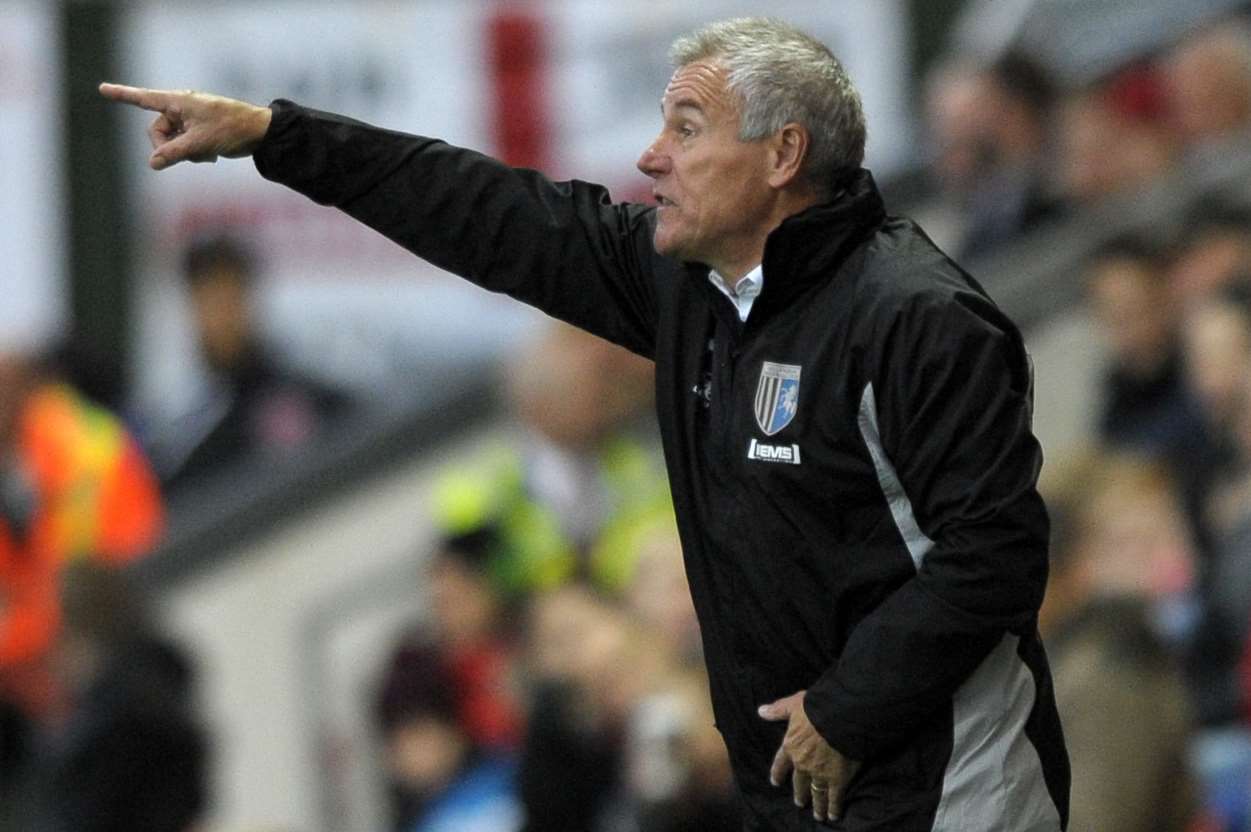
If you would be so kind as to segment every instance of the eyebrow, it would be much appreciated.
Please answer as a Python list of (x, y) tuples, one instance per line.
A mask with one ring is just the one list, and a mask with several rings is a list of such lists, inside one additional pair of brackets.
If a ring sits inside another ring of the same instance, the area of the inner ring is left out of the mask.
[[(673, 105), (673, 110), (676, 111), (685, 109), (694, 111), (701, 115), (707, 115), (703, 107), (693, 100), (689, 99), (682, 99)], [(664, 99), (662, 98), (660, 102), (660, 109), (663, 118), (665, 112), (664, 107)]]

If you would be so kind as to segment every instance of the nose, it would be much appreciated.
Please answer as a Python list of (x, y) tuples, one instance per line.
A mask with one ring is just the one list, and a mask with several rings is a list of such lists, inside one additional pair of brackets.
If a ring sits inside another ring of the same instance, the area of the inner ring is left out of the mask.
[(638, 169), (647, 176), (654, 179), (664, 173), (668, 165), (668, 157), (660, 151), (661, 141), (659, 137), (644, 150), (636, 163)]

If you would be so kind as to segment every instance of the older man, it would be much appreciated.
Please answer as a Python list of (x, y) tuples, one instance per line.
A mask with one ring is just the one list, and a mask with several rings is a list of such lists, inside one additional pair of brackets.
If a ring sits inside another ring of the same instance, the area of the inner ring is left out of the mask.
[(345, 211), (437, 265), (529, 303), (655, 360), (658, 414), (694, 601), (700, 618), (718, 725), (730, 750), (750, 829), (804, 830), (826, 820), (845, 830), (1062, 830), (1067, 813), (1068, 767), (1036, 619), (1046, 577), (1047, 516), (1034, 487), (1041, 456), (1030, 430), (1030, 369), (1019, 333), (976, 284), (906, 220), (889, 218), (862, 162), (865, 128), (859, 97), (835, 57), (813, 38), (777, 21), (742, 19), (713, 24), (673, 44), (675, 71), (662, 97), (663, 127), (638, 164), (654, 181), (655, 206), (613, 204), (600, 186), (555, 182), (438, 141), (379, 129), (279, 100), (266, 109), (212, 96), (104, 85), (103, 94), (161, 113), (151, 127), (152, 167), (252, 154), (260, 174)]

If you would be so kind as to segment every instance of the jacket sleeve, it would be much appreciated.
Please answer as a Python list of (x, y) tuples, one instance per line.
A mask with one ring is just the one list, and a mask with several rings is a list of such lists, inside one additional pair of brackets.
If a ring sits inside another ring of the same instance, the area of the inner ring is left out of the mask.
[(1031, 430), (1032, 372), (1018, 331), (987, 299), (969, 291), (950, 297), (921, 296), (905, 306), (887, 327), (879, 356), (870, 359), (860, 424), (894, 517), (916, 566), (916, 573), (855, 627), (837, 662), (809, 690), (804, 703), (811, 721), (831, 745), (854, 760), (891, 752), (914, 736), (918, 727), (950, 706), (955, 692), (1007, 633), (1032, 634), (1046, 585), (1048, 520), (1035, 486), (1042, 456)]
[(492, 291), (502, 292), (647, 357), (653, 357), (657, 314), (649, 218), (651, 210), (643, 206), (613, 205), (605, 188), (581, 182), (554, 183), (535, 171), (512, 168), (481, 154), (431, 139), (382, 129), (280, 100), (271, 104), (273, 116), (268, 133), (254, 154), (254, 163), (263, 177), (282, 183), (321, 204), (336, 207), (429, 262)]

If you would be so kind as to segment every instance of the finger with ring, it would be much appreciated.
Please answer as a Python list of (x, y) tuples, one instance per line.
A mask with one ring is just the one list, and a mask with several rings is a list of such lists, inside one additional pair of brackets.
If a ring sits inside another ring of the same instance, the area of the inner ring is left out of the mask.
[(810, 787), (812, 798), (812, 806), (814, 818), (819, 821), (824, 821), (829, 817), (830, 801), (829, 786), (824, 783), (813, 782)]

